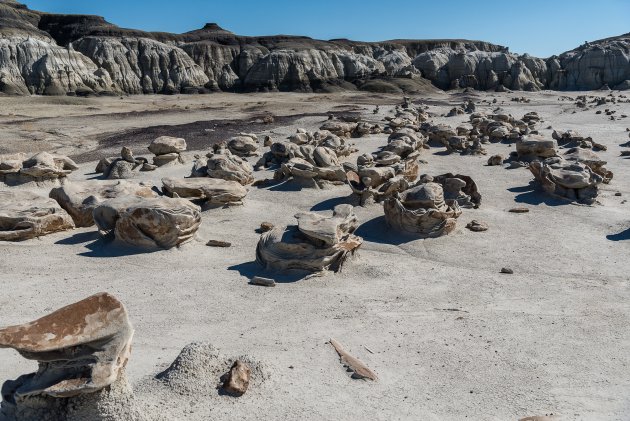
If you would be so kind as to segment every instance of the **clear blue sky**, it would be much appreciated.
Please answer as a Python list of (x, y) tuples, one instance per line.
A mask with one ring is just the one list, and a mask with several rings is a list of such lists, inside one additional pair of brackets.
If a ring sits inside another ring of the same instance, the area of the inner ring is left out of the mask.
[(181, 33), (202, 27), (205, 22), (216, 22), (224, 28), (240, 35), (264, 35), (281, 34), (304, 35), (320, 39), (345, 38), (367, 41), (376, 41), (400, 38), (417, 39), (446, 38), (460, 38), (482, 40), (508, 46), (511, 51), (545, 57), (577, 47), (584, 42), (622, 34), (630, 32), (630, 0), (367, 0), (267, 0), (55, 0), (23, 0), (31, 9), (59, 13), (96, 14), (121, 27)]

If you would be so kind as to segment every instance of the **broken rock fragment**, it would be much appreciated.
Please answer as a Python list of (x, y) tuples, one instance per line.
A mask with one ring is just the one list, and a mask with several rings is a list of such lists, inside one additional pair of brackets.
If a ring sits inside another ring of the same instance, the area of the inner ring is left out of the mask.
[(362, 379), (377, 380), (377, 374), (355, 357), (349, 354), (337, 340), (331, 338), (330, 343), (338, 354), (340, 358), (340, 362), (350, 371), (353, 373), (351, 377), (355, 379)]
[(236, 360), (233, 364), (228, 373), (224, 376), (224, 380), (222, 388), (226, 392), (235, 396), (241, 396), (247, 391), (250, 382), (251, 370), (249, 366), (241, 360)]

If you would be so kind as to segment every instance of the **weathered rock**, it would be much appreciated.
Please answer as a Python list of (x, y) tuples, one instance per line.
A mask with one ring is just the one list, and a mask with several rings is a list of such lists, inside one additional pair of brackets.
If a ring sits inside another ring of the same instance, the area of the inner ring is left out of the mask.
[(29, 191), (0, 191), (0, 241), (20, 241), (74, 228), (74, 224), (69, 214), (58, 205), (55, 200), (40, 196)]
[(349, 354), (343, 347), (339, 342), (331, 338), (330, 343), (334, 348), (340, 358), (340, 361), (347, 369), (353, 373), (351, 378), (358, 379), (362, 379), (377, 380), (377, 375), (363, 363), (355, 357)]
[(131, 163), (123, 159), (116, 159), (106, 170), (104, 173), (105, 177), (110, 180), (129, 179), (134, 177), (135, 175), (134, 169), (136, 168), (136, 163)]
[(426, 238), (446, 235), (455, 229), (457, 218), (462, 214), (456, 200), (445, 202), (442, 185), (430, 182), (417, 186), (385, 200), (384, 204), (385, 218), (388, 225), (397, 230)]
[(174, 153), (168, 153), (160, 155), (153, 156), (153, 164), (158, 167), (161, 167), (169, 164), (182, 163), (181, 155), (178, 153), (172, 152)]
[(150, 152), (156, 155), (162, 155), (174, 153), (178, 154), (182, 152), (186, 151), (187, 147), (185, 139), (181, 138), (177, 138), (169, 136), (160, 136), (152, 141), (148, 148)]
[(516, 142), (516, 151), (518, 155), (518, 159), (522, 161), (531, 161), (536, 159), (554, 157), (557, 153), (557, 144), (555, 140), (549, 140), (545, 139), (541, 136), (535, 135), (529, 135)]
[(206, 159), (200, 158), (195, 162), (191, 176), (196, 177), (208, 176), (212, 178), (217, 178), (231, 181), (235, 181), (243, 185), (251, 184), (254, 180), (253, 173), (253, 169), (247, 161), (233, 154), (227, 149), (219, 145), (215, 145), (214, 152), (206, 154)]
[(247, 391), (250, 382), (251, 370), (247, 364), (239, 360), (236, 360), (226, 375), (222, 386), (223, 390), (230, 394), (237, 396), (241, 396)]
[(146, 198), (134, 196), (129, 196), (108, 200), (102, 203), (93, 210), (93, 218), (102, 236), (114, 235), (116, 239), (134, 246), (152, 248), (172, 248), (192, 239), (201, 223), (200, 208), (185, 199), (163, 197), (153, 198)]
[(486, 231), (489, 229), (488, 224), (482, 221), (474, 220), (473, 220), (467, 224), (466, 227), (468, 229), (475, 232), (481, 232)]
[(602, 160), (596, 153), (587, 149), (579, 148), (571, 148), (563, 156), (564, 159), (585, 164), (594, 172), (603, 178), (602, 182), (607, 184), (613, 179), (613, 173), (605, 168), (607, 161)]
[(502, 155), (498, 154), (490, 157), (487, 162), (488, 166), (495, 166), (502, 165), (503, 162), (505, 158)]
[(267, 232), (273, 229), (274, 227), (274, 225), (270, 222), (262, 222), (260, 225), (260, 232), (262, 233)]
[(353, 253), (362, 243), (362, 239), (352, 234), (357, 226), (357, 220), (351, 205), (339, 205), (334, 208), (333, 217), (327, 217), (314, 213), (301, 213), (295, 216), (298, 220), (298, 226), (275, 228), (261, 235), (256, 252), (256, 259), (264, 268), (280, 271), (296, 269), (312, 272), (321, 272), (326, 270), (339, 271), (349, 254)]
[(121, 155), (122, 159), (133, 164), (135, 164), (135, 159), (133, 153), (131, 149), (127, 147), (123, 147), (121, 150)]
[(113, 162), (119, 158), (113, 157), (105, 157), (107, 158), (102, 158), (98, 163), (95, 169), (95, 173), (103, 173), (108, 172), (108, 169)]
[(41, 152), (29, 158), (19, 162), (19, 160), (24, 158), (24, 154), (0, 155), (0, 180), (12, 185), (33, 182), (42, 182), (55, 181), (63, 179), (73, 171), (79, 168), (70, 158), (60, 155), (55, 155), (45, 152)]
[(598, 185), (604, 181), (603, 177), (596, 173), (586, 164), (579, 162), (574, 162), (565, 160), (559, 157), (555, 157), (540, 161), (535, 161), (530, 164), (529, 168), (536, 180), (541, 186), (544, 191), (548, 193), (582, 203), (589, 204), (593, 203), (598, 193)]
[(259, 155), (259, 147), (256, 139), (251, 136), (240, 135), (230, 139), (227, 143), (227, 147), (231, 153), (240, 157), (256, 156)]
[(208, 240), (208, 241), (206, 244), (207, 246), (214, 247), (226, 248), (231, 247), (231, 243), (229, 242), (218, 240)]
[(256, 285), (270, 287), (274, 287), (276, 286), (276, 282), (272, 279), (263, 277), (255, 276), (251, 279), (250, 283), (253, 285)]
[(440, 184), (443, 189), (444, 199), (447, 201), (453, 200), (457, 201), (459, 206), (463, 208), (478, 208), (481, 203), (482, 197), (474, 180), (470, 176), (448, 173), (432, 177), (424, 175), (421, 177), (420, 182), (434, 182)]
[(213, 178), (187, 178), (183, 179), (163, 178), (162, 180), (164, 193), (169, 196), (177, 195), (179, 197), (191, 200), (196, 200), (203, 201), (211, 205), (227, 205), (242, 204), (242, 201), (247, 194), (247, 190), (239, 182)]
[(517, 207), (509, 209), (509, 212), (514, 213), (528, 213), (529, 211), (529, 209), (525, 207)]
[(505, 268), (505, 267), (500, 270), (500, 273), (507, 274), (512, 274), (514, 273), (512, 269), (510, 268)]
[(15, 381), (5, 383), (2, 391), (3, 399), (14, 406), (18, 401), (41, 395), (61, 398), (96, 392), (113, 384), (119, 377), (128, 360), (130, 354), (133, 330), (124, 307), (116, 298), (106, 293), (99, 293), (76, 303), (64, 307), (48, 315), (29, 323), (0, 329), (0, 348), (14, 348), (25, 358), (39, 361), (39, 368), (37, 372), (29, 375), (22, 376)]
[(63, 187), (54, 188), (49, 192), (49, 197), (57, 202), (65, 211), (69, 213), (77, 227), (86, 227), (94, 225), (93, 211), (98, 205), (107, 200), (122, 197), (132, 196), (145, 197), (156, 197), (157, 195), (148, 185), (135, 183), (124, 181), (106, 181), (91, 180), (87, 181), (66, 183)]

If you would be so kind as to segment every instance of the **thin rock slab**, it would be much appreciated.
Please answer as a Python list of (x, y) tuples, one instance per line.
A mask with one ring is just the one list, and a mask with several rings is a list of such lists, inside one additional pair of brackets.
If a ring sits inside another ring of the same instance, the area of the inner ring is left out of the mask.
[(41, 395), (60, 398), (76, 396), (95, 392), (113, 384), (118, 378), (130, 355), (133, 332), (125, 307), (112, 295), (105, 293), (99, 293), (76, 303), (64, 307), (30, 323), (0, 329), (0, 348), (13, 348), (27, 359), (39, 361), (39, 368), (36, 373), (25, 375), (14, 381), (5, 383), (2, 391), (3, 399), (12, 404), (21, 399)]
[(169, 196), (176, 196), (187, 199), (203, 201), (211, 205), (241, 204), (248, 192), (246, 188), (236, 181), (202, 177), (203, 178), (187, 178), (183, 179), (167, 178), (162, 178), (163, 189), (164, 193)]
[(438, 237), (452, 232), (456, 226), (456, 221), (462, 212), (456, 200), (445, 201), (442, 186), (436, 183), (425, 183), (403, 192), (385, 200), (384, 205), (385, 220), (389, 226), (401, 232), (412, 234), (424, 238)]
[(357, 379), (366, 379), (376, 381), (377, 377), (376, 373), (355, 357), (348, 353), (339, 342), (331, 338), (330, 343), (340, 357), (340, 361), (348, 370), (352, 372), (352, 378)]
[(0, 191), (0, 241), (20, 241), (38, 237), (61, 231), (73, 229), (75, 225), (70, 215), (64, 210), (59, 205), (55, 200), (41, 196), (31, 192), (24, 191)]
[(94, 220), (102, 236), (107, 237), (114, 235), (116, 239), (133, 246), (148, 248), (171, 248), (192, 240), (201, 223), (201, 209), (186, 199), (162, 197), (152, 198), (147, 198), (135, 196), (128, 196), (108, 200), (102, 203), (94, 209), (93, 214)]
[(356, 228), (357, 221), (351, 205), (337, 205), (334, 210), (332, 218), (313, 213), (303, 213), (296, 215), (299, 225), (280, 228), (275, 228), (262, 234), (256, 250), (256, 259), (264, 268), (279, 271), (294, 269), (311, 272), (322, 272), (328, 270), (336, 271), (340, 270), (350, 253), (354, 253), (363, 242), (362, 238), (352, 234)]
[(65, 186), (54, 188), (50, 191), (49, 197), (57, 201), (60, 206), (71, 215), (74, 222), (77, 227), (88, 227), (94, 225), (93, 210), (104, 201), (120, 197), (130, 196), (147, 197), (157, 197), (157, 195), (150, 186), (121, 180), (115, 181), (88, 180), (88, 181), (66, 183)]

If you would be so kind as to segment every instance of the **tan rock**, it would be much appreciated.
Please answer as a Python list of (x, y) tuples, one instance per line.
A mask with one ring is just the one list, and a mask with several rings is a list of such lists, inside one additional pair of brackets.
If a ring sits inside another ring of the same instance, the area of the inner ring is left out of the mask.
[(161, 155), (173, 153), (180, 153), (186, 151), (187, 147), (185, 139), (181, 138), (177, 138), (168, 136), (162, 136), (157, 138), (152, 141), (148, 148), (150, 152), (156, 155)]
[[(32, 376), (22, 376), (11, 388), (10, 392), (14, 399), (28, 396), (41, 395), (56, 397), (67, 397), (94, 392), (113, 384), (126, 364), (130, 354), (133, 330), (124, 307), (116, 298), (106, 293), (99, 293), (76, 303), (64, 307), (30, 323), (0, 329), (0, 348), (13, 348), (26, 358), (39, 361), (39, 370)], [(8, 391), (3, 388), (3, 396)]]
[(0, 191), (0, 241), (20, 241), (74, 228), (74, 224), (69, 214), (59, 206), (55, 200), (38, 195), (29, 191)]
[(201, 217), (200, 208), (185, 199), (175, 199), (166, 197), (148, 198), (133, 196), (127, 196), (105, 201), (95, 208), (93, 212), (94, 220), (102, 236), (107, 236), (113, 234), (116, 239), (134, 246), (152, 248), (171, 248), (191, 240), (194, 236), (201, 223)]
[(247, 391), (250, 382), (251, 370), (248, 365), (240, 360), (236, 360), (225, 377), (225, 380), (222, 387), (227, 393), (237, 396), (241, 396)]
[(162, 180), (164, 193), (169, 196), (177, 195), (182, 198), (204, 201), (212, 205), (241, 204), (247, 193), (247, 189), (237, 182), (214, 178), (207, 178), (188, 178), (184, 179), (164, 178)]
[(62, 208), (69, 213), (77, 227), (86, 227), (94, 225), (93, 211), (98, 205), (107, 200), (116, 198), (129, 196), (148, 197), (157, 197), (157, 194), (147, 185), (134, 183), (122, 180), (113, 181), (87, 180), (89, 181), (67, 183), (61, 187), (54, 188), (49, 192), (49, 197), (57, 201)]

